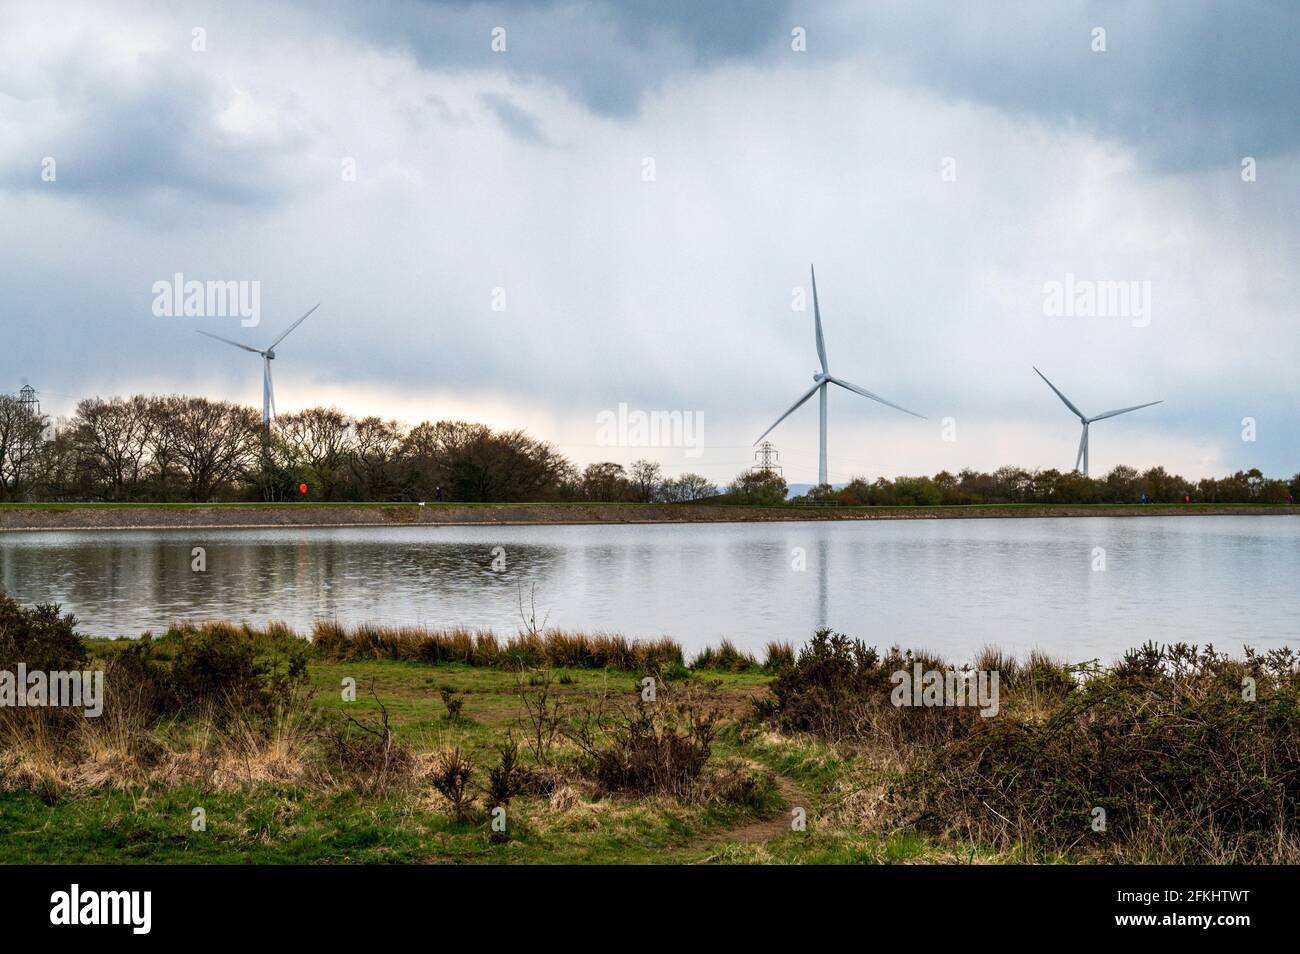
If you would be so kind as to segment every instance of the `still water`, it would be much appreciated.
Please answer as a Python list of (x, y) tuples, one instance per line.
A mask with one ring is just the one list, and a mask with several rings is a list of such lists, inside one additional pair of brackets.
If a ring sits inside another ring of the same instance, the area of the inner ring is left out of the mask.
[[(1110, 658), (1145, 640), (1207, 642), (1238, 652), (1245, 641), (1262, 648), (1300, 643), (1300, 520), (1292, 517), (1155, 517), (1151, 518), (999, 519), (691, 525), (124, 531), (0, 534), (0, 587), (22, 602), (56, 601), (77, 615), (89, 635), (134, 635), (179, 619), (280, 620), (305, 629), (315, 620), (489, 627), (504, 635), (518, 629), (520, 597), (534, 593), (538, 617), (563, 628), (644, 636), (670, 635), (692, 650), (726, 637), (756, 652), (771, 638), (801, 642), (823, 625), (874, 643), (927, 648), (961, 660), (988, 642), (1019, 653), (1035, 646), (1073, 659)], [(206, 550), (206, 572), (192, 571), (193, 547)]]

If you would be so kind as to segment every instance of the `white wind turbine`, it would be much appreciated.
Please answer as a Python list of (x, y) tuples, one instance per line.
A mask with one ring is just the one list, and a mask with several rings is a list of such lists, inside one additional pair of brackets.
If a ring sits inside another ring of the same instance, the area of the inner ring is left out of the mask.
[(276, 390), (270, 381), (270, 363), (276, 359), (276, 345), (289, 337), (289, 333), (305, 321), (312, 312), (321, 307), (320, 302), (316, 302), (306, 314), (291, 325), (263, 351), (258, 348), (222, 337), (209, 331), (199, 331), (199, 333), (226, 343), (261, 356), (261, 463), (265, 466), (270, 454), (270, 419), (276, 415)]
[(242, 349), (262, 356), (264, 368), (263, 381), (263, 410), (262, 417), (264, 433), (269, 426), (270, 419), (275, 415), (275, 408), (271, 368), (271, 362), (276, 358), (275, 347), (319, 307), (319, 303), (292, 324), (264, 350), (258, 349), (224, 337), (200, 330), (198, 333)]
[(815, 281), (815, 270), (811, 267), (814, 302), (816, 345), (822, 370), (813, 374), (814, 386), (803, 395), (753, 443), (758, 444), (789, 415), (807, 401), (815, 393), (819, 393), (820, 419), (819, 485), (828, 484), (827, 463), (827, 390), (829, 384), (834, 384), (858, 394), (924, 420), (924, 416), (901, 407), (863, 388), (833, 376), (829, 372)]
[(1108, 411), (1092, 417), (1087, 417), (1058, 389), (1035, 367), (1034, 369), (1060, 399), (1079, 419), (1082, 425), (1082, 434), (1074, 470), (1078, 471), (1080, 462), (1082, 462), (1082, 472), (1084, 476), (1088, 476), (1089, 470), (1089, 426), (1093, 422), (1123, 414), (1128, 412), (1162, 403), (1162, 401), (1155, 401), (1129, 407)]

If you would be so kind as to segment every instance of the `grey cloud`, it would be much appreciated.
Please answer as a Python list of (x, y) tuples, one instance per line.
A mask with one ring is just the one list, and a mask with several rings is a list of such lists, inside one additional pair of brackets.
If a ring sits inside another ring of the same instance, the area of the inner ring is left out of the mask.
[(534, 144), (541, 144), (545, 142), (545, 137), (535, 116), (509, 99), (495, 94), (484, 94), (480, 98), (509, 133), (522, 141)]
[[(1102, 137), (1124, 140), (1155, 166), (1182, 169), (1217, 164), (1260, 153), (1290, 151), (1300, 145), (1300, 124), (1292, 108), (1300, 89), (1294, 46), (1300, 34), (1300, 7), (1250, 0), (1225, 8), (1205, 0), (1044, 4), (1030, 0), (998, 4), (967, 0), (951, 3), (882, 2), (869, 4), (820, 2), (702, 3), (679, 0), (622, 3), (521, 0), (482, 4), (390, 0), (361, 8), (339, 4), (333, 14), (376, 45), (404, 48), (425, 65), (500, 69), (519, 79), (539, 78), (559, 85), (597, 114), (626, 117), (635, 113), (645, 95), (678, 72), (740, 61), (777, 63), (789, 59), (789, 29), (796, 24), (809, 29), (806, 63), (870, 58), (912, 84), (1062, 127), (1086, 127)], [(508, 54), (499, 56), (488, 51), (489, 31), (498, 25), (508, 28)], [(1107, 29), (1107, 52), (1091, 51), (1091, 30)]]
[[(1294, 108), (1300, 86), (1295, 50), (1300, 31), (1300, 6), (1250, 0), (1227, 7), (1202, 0), (1151, 0), (1122, 4), (1096, 2), (1067, 5), (1026, 2), (993, 4), (965, 1), (951, 4), (877, 4), (839, 23), (835, 34), (827, 39), (841, 56), (873, 56), (917, 83), (947, 96), (964, 98), (1056, 126), (1080, 125), (1103, 137), (1123, 140), (1154, 166), (1179, 170), (1235, 162), (1240, 156), (1294, 150), (1300, 143), (1300, 126)], [(1106, 29), (1106, 52), (1093, 52), (1091, 42), (1093, 27)]]
[[(143, 56), (128, 74), (84, 55), (49, 66), (49, 102), (32, 101), (45, 113), (22, 141), (11, 141), (0, 148), (0, 190), (33, 191), (96, 202), (111, 212), (160, 226), (196, 215), (195, 202), (247, 208), (271, 207), (294, 188), (294, 178), (283, 173), (302, 156), (309, 138), (297, 130), (256, 142), (221, 128), (218, 119), (231, 100), (230, 89), (197, 67), (188, 67), (169, 55)], [(57, 182), (52, 184), (40, 180), (40, 161), (47, 155), (57, 162)]]
[[(403, 49), (425, 66), (496, 69), (523, 80), (538, 78), (556, 84), (597, 114), (622, 117), (635, 115), (645, 94), (682, 70), (713, 66), (754, 55), (782, 39), (788, 0), (759, 0), (747, 3), (711, 3), (677, 0), (620, 2), (556, 0), (504, 0), (494, 3), (431, 2), (427, 0), (385, 0), (360, 7), (346, 3), (336, 3), (331, 16), (346, 24), (348, 32), (380, 46)], [(489, 41), (493, 28), (506, 28), (507, 50), (503, 55), (491, 52)]]

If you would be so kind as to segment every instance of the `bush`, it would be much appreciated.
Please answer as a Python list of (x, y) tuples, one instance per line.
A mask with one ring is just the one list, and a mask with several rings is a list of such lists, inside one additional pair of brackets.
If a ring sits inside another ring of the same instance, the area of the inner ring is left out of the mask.
[(639, 691), (634, 706), (616, 706), (610, 711), (587, 711), (565, 733), (583, 752), (586, 770), (602, 791), (671, 795), (683, 799), (697, 794), (696, 785), (711, 755), (711, 746), (722, 712), (712, 695), (719, 684), (712, 682), (706, 686), (688, 684), (675, 689), (665, 685), (657, 688), (657, 701), (646, 700)]
[(430, 777), (431, 784), (448, 800), (452, 807), (457, 822), (465, 822), (469, 808), (472, 807), (473, 797), (468, 788), (473, 772), (472, 764), (469, 758), (458, 747), (440, 753), (435, 762)]
[(499, 747), (500, 764), (489, 769), (489, 781), (488, 796), (491, 807), (508, 805), (511, 800), (519, 791), (519, 778), (520, 768), (518, 763), (519, 745), (512, 739)]
[(377, 721), (362, 721), (347, 715), (327, 733), (331, 744), (328, 765), (339, 779), (366, 790), (384, 790), (392, 783), (408, 776), (413, 768), (415, 760), (409, 749), (394, 737), (388, 710), (371, 687), (371, 693), (381, 713)]
[(263, 631), (226, 624), (205, 624), (199, 627), (172, 628), (163, 638), (173, 653), (167, 686), (175, 706), (180, 712), (191, 713), (207, 710), (227, 716), (237, 713), (265, 717), (273, 712), (278, 701), (288, 696), (295, 685), (305, 682), (309, 646), (304, 640), (274, 628)]
[(442, 701), (447, 711), (447, 720), (454, 722), (460, 720), (460, 715), (464, 700), (456, 697), (454, 687), (444, 686), (439, 690)]
[(755, 703), (759, 715), (788, 731), (809, 732), (830, 740), (881, 740), (904, 744), (935, 744), (963, 734), (981, 717), (976, 706), (895, 706), (892, 701), (895, 672), (911, 672), (918, 663), (925, 670), (959, 675), (964, 672), (934, 657), (893, 647), (885, 655), (859, 641), (823, 628), (800, 651), (794, 662), (781, 665), (779, 652), (777, 676), (770, 685), (771, 696)]
[(76, 630), (76, 620), (72, 614), (61, 614), (58, 604), (40, 604), (28, 609), (0, 591), (0, 669), (15, 670), (18, 663), (25, 663), (29, 670), (68, 671), (84, 669), (87, 659), (86, 645)]
[[(24, 664), (28, 671), (81, 671), (86, 668), (87, 652), (85, 643), (76, 631), (76, 620), (72, 614), (62, 614), (57, 604), (41, 604), (28, 608), (0, 592), (0, 669), (12, 672), (16, 680), (18, 664)], [(61, 748), (84, 721), (82, 710), (59, 707), (6, 707), (0, 710), (0, 733), (7, 740), (39, 740), (51, 750)]]

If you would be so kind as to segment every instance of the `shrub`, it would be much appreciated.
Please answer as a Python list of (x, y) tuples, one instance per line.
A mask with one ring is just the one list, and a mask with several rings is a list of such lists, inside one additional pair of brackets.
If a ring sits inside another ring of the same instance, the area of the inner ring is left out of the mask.
[[(1114, 667), (1064, 667), (1035, 653), (1024, 664), (983, 653), (980, 667), (996, 663), (1006, 678), (999, 717), (972, 720), (939, 744), (910, 751), (887, 801), (897, 823), (1004, 849), (1083, 850), (1131, 861), (1256, 863), (1297, 860), (1293, 831), (1300, 817), (1300, 662), (1289, 648), (1260, 655), (1247, 647), (1243, 660), (1181, 643), (1166, 648), (1150, 644), (1127, 653)], [(1093, 830), (1094, 809), (1105, 810), (1106, 830)]]
[(173, 628), (163, 638), (173, 653), (167, 686), (177, 709), (188, 713), (209, 710), (221, 717), (237, 713), (263, 717), (272, 714), (277, 702), (306, 680), (306, 665), (309, 648), (305, 641), (279, 630), (256, 631), (248, 627), (214, 623)]
[(519, 792), (519, 767), (518, 760), (519, 748), (518, 743), (511, 739), (498, 748), (500, 759), (499, 764), (489, 769), (489, 780), (488, 797), (492, 807), (508, 805), (511, 800)]
[(0, 669), (14, 670), (18, 663), (25, 663), (29, 670), (66, 671), (83, 669), (88, 658), (85, 643), (76, 631), (76, 620), (72, 614), (61, 614), (58, 604), (40, 604), (28, 609), (0, 591)]
[(440, 688), (439, 692), (443, 703), (447, 711), (447, 719), (454, 722), (460, 719), (460, 715), (464, 700), (455, 697), (455, 688), (445, 686)]
[(634, 705), (586, 711), (565, 732), (584, 754), (585, 768), (601, 790), (645, 794), (669, 794), (682, 799), (696, 794), (695, 787), (711, 755), (711, 746), (722, 712), (713, 695), (719, 684), (713, 683), (703, 687), (688, 684), (679, 688), (658, 687), (657, 701), (648, 701), (639, 691)]
[(859, 641), (823, 628), (800, 651), (793, 664), (784, 664), (771, 684), (771, 696), (756, 701), (757, 713), (785, 730), (810, 732), (831, 740), (883, 739), (906, 744), (933, 743), (964, 734), (980, 716), (975, 706), (897, 706), (892, 703), (895, 672), (911, 672), (918, 663), (925, 670), (961, 674), (959, 670), (934, 657), (893, 647), (884, 655)]
[(469, 758), (458, 747), (440, 753), (435, 762), (430, 778), (432, 784), (452, 806), (455, 818), (459, 822), (465, 821), (467, 813), (473, 802), (473, 797), (468, 788), (473, 771)]

